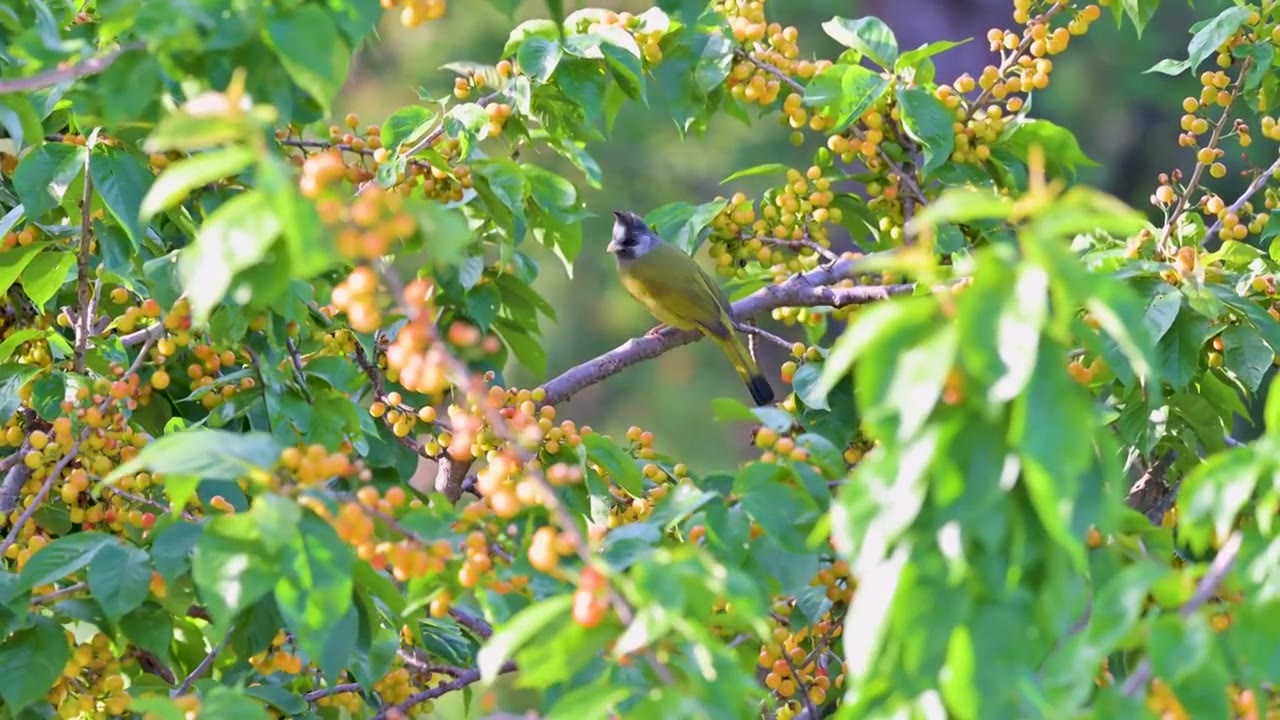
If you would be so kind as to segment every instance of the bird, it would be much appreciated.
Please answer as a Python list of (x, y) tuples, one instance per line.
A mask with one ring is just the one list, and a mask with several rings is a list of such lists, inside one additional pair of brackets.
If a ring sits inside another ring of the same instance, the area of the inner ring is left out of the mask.
[(620, 281), (626, 291), (663, 324), (646, 333), (659, 336), (672, 328), (679, 330), (697, 330), (720, 346), (745, 384), (757, 406), (769, 405), (774, 399), (774, 391), (736, 332), (730, 305), (722, 289), (687, 253), (663, 241), (641, 216), (628, 211), (613, 210), (614, 222), (611, 241), (606, 249), (615, 256)]

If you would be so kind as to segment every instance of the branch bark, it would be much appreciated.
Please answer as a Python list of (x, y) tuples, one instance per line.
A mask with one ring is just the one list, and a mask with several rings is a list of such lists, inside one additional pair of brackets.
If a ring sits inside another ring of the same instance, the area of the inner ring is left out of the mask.
[(57, 84), (61, 82), (80, 78), (103, 72), (118, 60), (125, 53), (145, 48), (145, 43), (138, 42), (122, 46), (110, 52), (55, 70), (27, 77), (0, 80), (0, 95), (37, 90)]
[[(796, 275), (777, 285), (770, 285), (731, 305), (738, 322), (781, 307), (807, 307), (826, 306), (836, 308), (873, 302), (913, 292), (915, 284), (901, 284), (882, 286), (831, 287), (834, 283), (860, 275), (870, 256), (859, 258), (843, 258), (830, 266)], [(633, 338), (614, 349), (568, 370), (541, 386), (546, 393), (545, 404), (552, 405), (565, 401), (578, 392), (624, 370), (630, 366), (701, 339), (702, 335), (696, 331), (681, 331), (659, 335), (649, 335)]]

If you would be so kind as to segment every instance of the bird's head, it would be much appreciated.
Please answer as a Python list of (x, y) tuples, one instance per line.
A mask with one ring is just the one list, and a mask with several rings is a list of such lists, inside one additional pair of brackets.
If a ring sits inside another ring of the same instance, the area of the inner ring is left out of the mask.
[(616, 210), (612, 213), (615, 219), (611, 241), (607, 247), (607, 251), (615, 254), (619, 259), (628, 260), (643, 256), (655, 247), (662, 241), (641, 217), (633, 212)]

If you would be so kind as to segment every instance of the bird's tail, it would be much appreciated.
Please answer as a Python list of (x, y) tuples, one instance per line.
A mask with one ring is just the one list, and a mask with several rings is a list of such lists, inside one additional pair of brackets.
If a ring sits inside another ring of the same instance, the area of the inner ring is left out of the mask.
[(736, 334), (731, 331), (726, 338), (712, 336), (729, 358), (735, 369), (746, 385), (753, 399), (757, 406), (767, 405), (773, 402), (775, 396), (772, 388), (751, 356), (746, 346)]

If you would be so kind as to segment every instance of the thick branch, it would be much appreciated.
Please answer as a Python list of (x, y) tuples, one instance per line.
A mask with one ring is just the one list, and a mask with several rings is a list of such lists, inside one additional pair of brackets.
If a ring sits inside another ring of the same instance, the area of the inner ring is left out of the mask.
[[(766, 287), (732, 305), (733, 312), (739, 321), (782, 307), (807, 307), (826, 306), (836, 308), (873, 302), (912, 292), (915, 286), (911, 284), (880, 286), (831, 287), (834, 283), (856, 276), (865, 259), (846, 259), (829, 266), (794, 276), (779, 284)], [(611, 351), (570, 369), (542, 385), (546, 393), (545, 404), (556, 404), (566, 400), (576, 393), (644, 360), (655, 358), (670, 350), (693, 342), (701, 338), (701, 334), (695, 331), (683, 331), (660, 335), (648, 335), (631, 339)]]
[(0, 80), (0, 95), (18, 92), (27, 92), (52, 86), (67, 80), (72, 80), (103, 72), (127, 52), (144, 48), (146, 44), (140, 42), (126, 45), (105, 54), (87, 59), (69, 66), (27, 77)]

